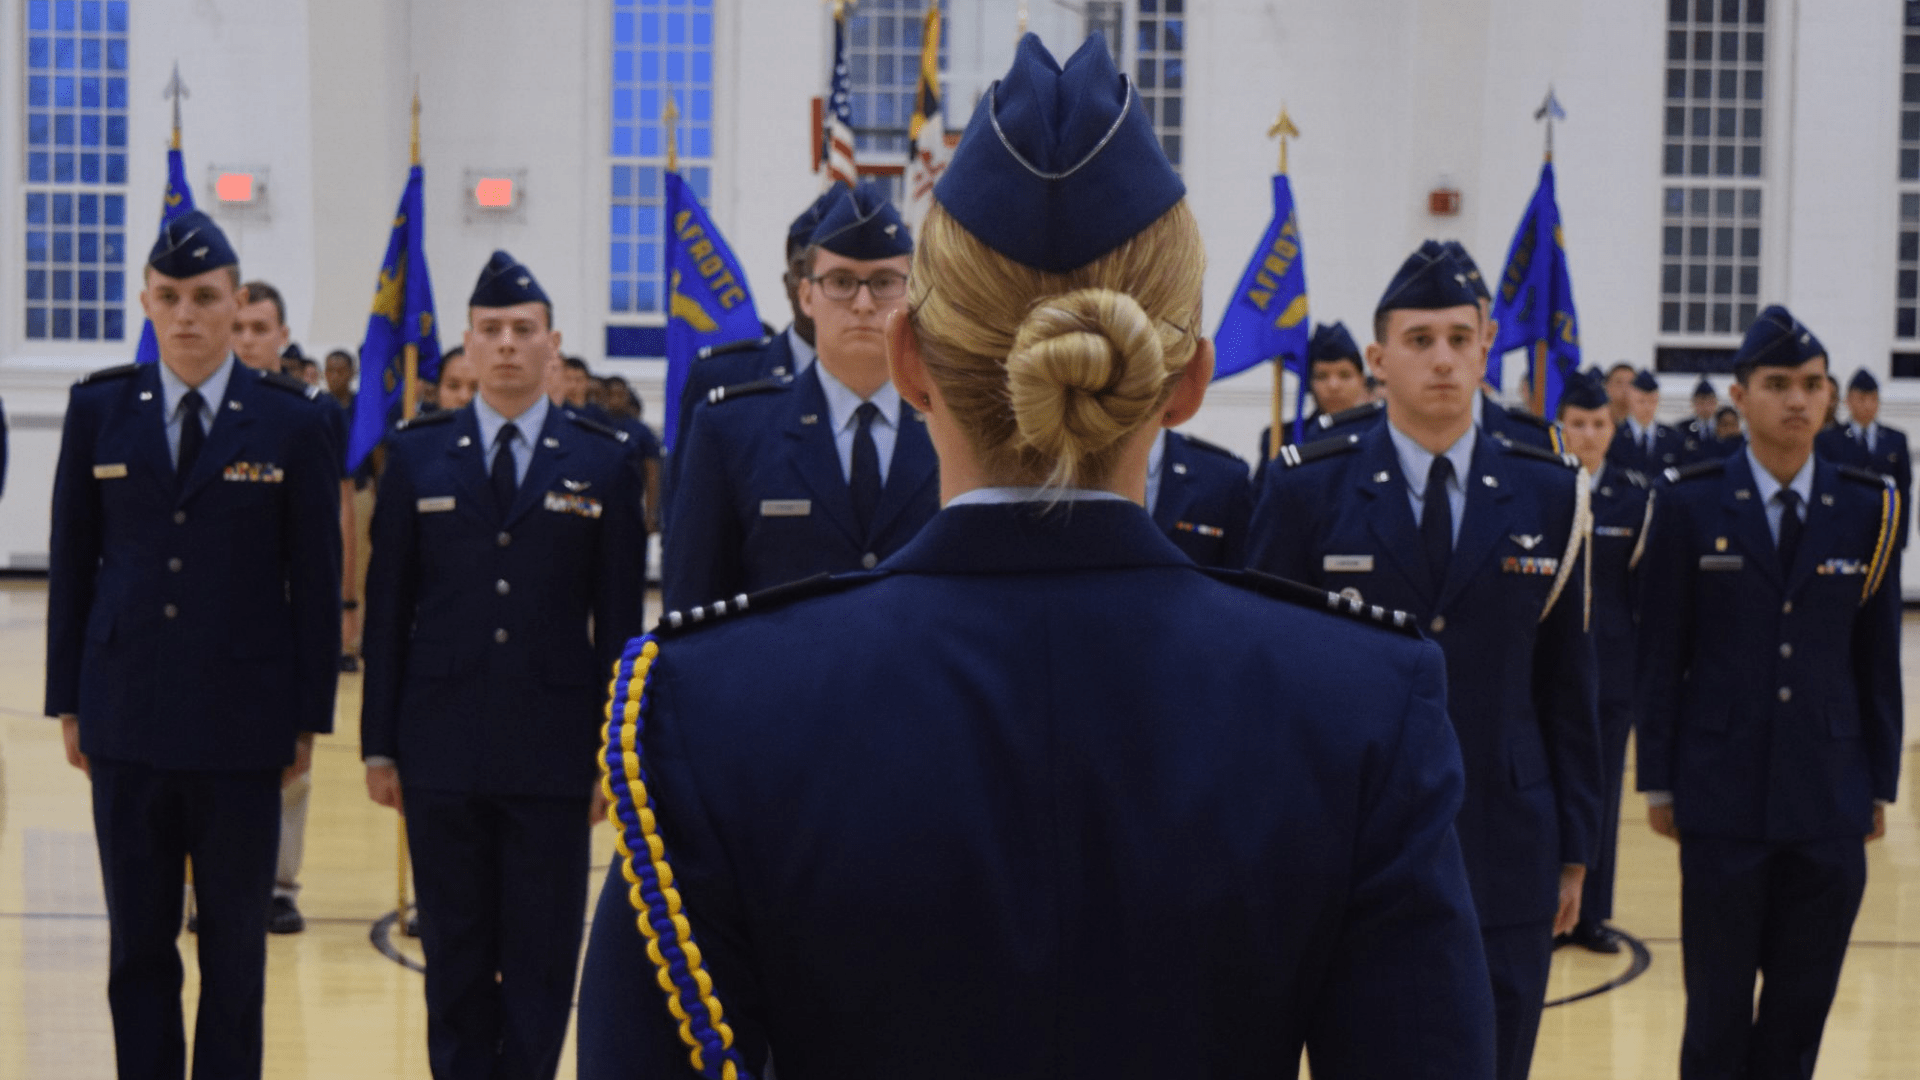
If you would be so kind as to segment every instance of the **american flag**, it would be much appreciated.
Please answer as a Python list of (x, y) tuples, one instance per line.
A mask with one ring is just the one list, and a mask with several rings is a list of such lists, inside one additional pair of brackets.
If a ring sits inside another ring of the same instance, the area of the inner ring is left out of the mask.
[(842, 9), (836, 12), (832, 78), (825, 130), (827, 177), (829, 186), (837, 181), (854, 187), (858, 181), (855, 157), (855, 141), (852, 127), (851, 106), (850, 71), (846, 56), (846, 12)]

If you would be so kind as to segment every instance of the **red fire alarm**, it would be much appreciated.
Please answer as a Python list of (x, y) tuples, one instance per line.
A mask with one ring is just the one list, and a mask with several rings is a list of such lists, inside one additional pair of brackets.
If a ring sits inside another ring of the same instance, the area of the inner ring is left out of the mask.
[(1436, 216), (1453, 216), (1459, 214), (1461, 202), (1461, 192), (1451, 187), (1443, 186), (1433, 189), (1429, 194), (1429, 214)]

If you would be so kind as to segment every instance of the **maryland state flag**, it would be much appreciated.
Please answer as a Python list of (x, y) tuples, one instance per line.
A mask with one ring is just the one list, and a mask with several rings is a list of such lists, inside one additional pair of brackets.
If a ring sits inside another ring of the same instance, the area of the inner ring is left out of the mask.
[[(1311, 327), (1308, 317), (1308, 295), (1301, 236), (1289, 178), (1283, 173), (1273, 176), (1275, 214), (1227, 306), (1215, 336), (1216, 362), (1214, 380), (1226, 378), (1269, 360), (1278, 360), (1298, 377), (1301, 403), (1308, 390), (1307, 366)], [(1302, 414), (1296, 405), (1296, 424)]]
[[(160, 229), (164, 230), (166, 224), (195, 209), (191, 188), (186, 178), (182, 150), (173, 147), (168, 153), (168, 178), (160, 224)], [(150, 320), (144, 322), (135, 358), (135, 363), (152, 363), (160, 360), (156, 334)]]
[(423, 244), (423, 168), (413, 165), (401, 199), (379, 275), (361, 354), (361, 377), (344, 468), (351, 474), (383, 439), (405, 392), (405, 352), (409, 345), (417, 349), (417, 376), (424, 381), (437, 380), (440, 362), (431, 284)]
[(671, 231), (665, 265), (670, 305), (665, 347), (667, 366), (663, 445), (670, 450), (677, 434), (678, 407), (690, 367), (700, 348), (760, 336), (761, 327), (743, 269), (683, 178), (672, 170), (666, 172), (665, 206)]
[(1494, 300), (1491, 315), (1499, 324), (1499, 332), (1488, 359), (1487, 379), (1500, 386), (1502, 359), (1510, 349), (1529, 348), (1529, 381), (1544, 378), (1544, 416), (1553, 417), (1566, 382), (1580, 366), (1580, 348), (1576, 315), (1551, 162), (1543, 164), (1538, 186), (1516, 234)]
[(939, 53), (941, 34), (941, 7), (937, 3), (929, 5), (925, 20), (914, 111), (909, 126), (909, 157), (905, 172), (905, 220), (916, 235), (932, 206), (934, 189), (952, 157), (952, 150), (947, 143), (940, 89)]

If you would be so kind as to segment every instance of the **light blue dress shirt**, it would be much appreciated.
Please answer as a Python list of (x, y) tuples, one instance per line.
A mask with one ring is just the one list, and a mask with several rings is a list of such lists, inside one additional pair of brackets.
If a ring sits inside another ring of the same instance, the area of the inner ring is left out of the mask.
[(510, 418), (517, 428), (518, 435), (510, 444), (516, 471), (516, 483), (524, 481), (534, 450), (534, 441), (543, 428), (550, 405), (549, 399), (542, 393), (530, 407), (517, 417), (507, 418), (489, 405), (482, 396), (476, 394), (473, 403), (482, 443), (485, 469), (491, 474), (498, 436), (501, 430)]
[(886, 382), (868, 399), (861, 398), (832, 375), (823, 363), (818, 369), (828, 411), (828, 417), (844, 479), (851, 483), (852, 453), (858, 426), (856, 411), (865, 400), (871, 401), (880, 409), (870, 428), (878, 458), (881, 483), (885, 484), (896, 444), (901, 417), (902, 401), (896, 389)]
[(1770, 531), (1777, 545), (1785, 506), (1779, 499), (1780, 493), (1789, 487), (1800, 496), (1798, 515), (1804, 525), (1812, 497), (1812, 482), (1814, 471), (1814, 456), (1810, 453), (1806, 461), (1788, 485), (1783, 486), (1755, 457), (1749, 444), (1746, 455), (1755, 480), (1755, 487), (1764, 507)]
[(184, 414), (184, 398), (189, 390), (198, 389), (202, 396), (201, 418), (203, 434), (210, 434), (226, 395), (227, 386), (239, 361), (231, 356), (197, 387), (190, 386), (163, 362), (159, 362), (163, 413), (166, 418), (165, 433), (172, 461), (177, 467)]
[(956, 496), (945, 505), (949, 507), (972, 505), (995, 505), (1030, 502), (1077, 501), (1131, 501), (1117, 493), (1105, 490), (1069, 488), (1054, 491), (1038, 486), (991, 486), (974, 489)]
[[(1406, 483), (1410, 506), (1416, 524), (1423, 520), (1425, 490), (1429, 473), (1436, 456), (1389, 423), (1388, 430)], [(1447, 486), (1454, 544), (1458, 540), (1466, 502), (1466, 483), (1471, 471), (1471, 464), (1476, 438), (1476, 428), (1470, 424), (1467, 429), (1444, 454), (1453, 465), (1453, 475)]]

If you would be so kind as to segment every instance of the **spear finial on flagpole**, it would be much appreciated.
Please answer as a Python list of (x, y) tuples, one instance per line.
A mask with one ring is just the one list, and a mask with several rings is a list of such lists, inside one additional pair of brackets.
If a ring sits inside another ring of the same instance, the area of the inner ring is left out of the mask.
[(162, 95), (172, 100), (172, 123), (170, 149), (181, 150), (182, 143), (181, 99), (191, 95), (181, 78), (177, 61), (173, 67), (171, 78)]
[(1566, 119), (1566, 113), (1557, 99), (1551, 84), (1546, 97), (1533, 119), (1545, 122), (1545, 160), (1551, 162), (1553, 155), (1553, 143), (1554, 121)]
[(1266, 136), (1279, 139), (1279, 172), (1285, 175), (1288, 171), (1288, 153), (1289, 139), (1301, 137), (1301, 133), (1294, 125), (1283, 102), (1279, 116), (1269, 130)]
[(1020, 0), (1018, 7), (1018, 37), (1024, 37), (1027, 32), (1029, 21), (1029, 9), (1027, 0)]
[(667, 171), (677, 173), (677, 122), (679, 115), (676, 96), (669, 92), (661, 121), (666, 130), (666, 151)]
[(857, 6), (858, 0), (823, 0), (831, 6), (833, 18), (837, 21), (843, 20), (853, 7)]

